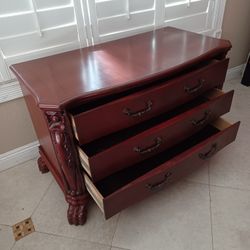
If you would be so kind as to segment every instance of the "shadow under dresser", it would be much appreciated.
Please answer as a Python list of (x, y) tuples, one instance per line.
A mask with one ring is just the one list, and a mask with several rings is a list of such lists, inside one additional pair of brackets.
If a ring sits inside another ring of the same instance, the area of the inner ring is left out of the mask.
[(60, 186), (69, 205), (67, 216), (70, 224), (81, 225), (86, 222), (88, 201), (91, 196), (107, 219), (131, 205), (147, 197), (188, 173), (202, 166), (204, 162), (226, 146), (235, 140), (240, 122), (230, 123), (220, 116), (230, 111), (234, 91), (225, 92), (221, 91), (225, 78), (229, 60), (225, 57), (232, 46), (229, 41), (205, 36), (169, 27), (93, 46), (13, 65), (10, 67), (19, 81), (40, 143), (38, 165), (42, 173), (51, 172)]

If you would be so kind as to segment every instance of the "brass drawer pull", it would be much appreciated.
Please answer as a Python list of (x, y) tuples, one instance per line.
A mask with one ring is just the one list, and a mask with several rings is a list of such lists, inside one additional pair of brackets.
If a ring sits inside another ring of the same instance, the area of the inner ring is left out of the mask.
[(201, 79), (200, 78), (199, 83), (198, 85), (194, 87), (190, 87), (186, 86), (184, 88), (185, 92), (189, 93), (190, 94), (194, 93), (198, 91), (203, 87), (205, 83), (205, 79)]
[(154, 139), (154, 143), (155, 141), (154, 145), (151, 146), (145, 149), (143, 149), (139, 147), (134, 147), (133, 151), (134, 149), (134, 151), (139, 153), (142, 154), (150, 153), (159, 148), (163, 141), (160, 137), (158, 137)]
[(134, 112), (132, 111), (128, 108), (124, 108), (123, 113), (131, 117), (140, 117), (144, 114), (152, 110), (152, 106), (153, 104), (151, 100), (149, 100), (148, 102), (147, 100), (146, 107), (146, 108), (142, 110)]
[(208, 120), (210, 116), (211, 112), (212, 111), (205, 111), (204, 113), (204, 117), (199, 120), (195, 120), (195, 119), (192, 120), (192, 124), (195, 126), (201, 126), (205, 124)]
[(217, 144), (215, 143), (213, 144), (212, 144), (211, 148), (208, 152), (204, 153), (199, 153), (199, 157), (204, 160), (209, 158), (213, 156), (217, 151)]
[(163, 181), (153, 184), (147, 184), (146, 187), (152, 191), (160, 190), (168, 181), (169, 177), (173, 174), (171, 172), (167, 172), (169, 173), (165, 174)]

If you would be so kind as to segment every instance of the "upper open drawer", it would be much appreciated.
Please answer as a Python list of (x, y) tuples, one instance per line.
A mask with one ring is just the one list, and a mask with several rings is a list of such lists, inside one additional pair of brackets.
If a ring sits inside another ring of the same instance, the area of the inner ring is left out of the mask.
[(210, 64), (168, 81), (160, 83), (158, 85), (115, 100), (109, 101), (107, 98), (103, 103), (102, 101), (84, 105), (71, 112), (71, 119), (75, 135), (81, 145), (88, 143), (94, 140), (109, 134), (145, 121), (160, 114), (171, 110), (174, 108), (195, 98), (206, 91), (215, 87), (221, 87), (225, 79), (228, 63), (228, 59), (220, 61), (213, 60)]

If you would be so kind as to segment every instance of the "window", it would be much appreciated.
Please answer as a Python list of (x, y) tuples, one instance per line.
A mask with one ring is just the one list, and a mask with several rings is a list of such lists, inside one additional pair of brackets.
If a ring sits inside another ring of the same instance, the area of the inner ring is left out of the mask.
[[(10, 64), (56, 53), (80, 47), (87, 46), (87, 41), (84, 29), (84, 18), (82, 13), (81, 15), (81, 5), (80, 1), (62, 0), (1, 0), (0, 17), (0, 36), (1, 60), (0, 58), (1, 76), (1, 80), (9, 80), (14, 77), (8, 71), (6, 75), (6, 70)], [(83, 30), (77, 30), (81, 28)]]
[(214, 11), (214, 1), (206, 0), (194, 0), (184, 1), (180, 0), (176, 1), (170, 0), (165, 0), (165, 9), (164, 24), (168, 26), (173, 26), (197, 32), (205, 32), (209, 30), (213, 29), (212, 24), (213, 15)]
[(165, 26), (171, 26), (219, 37), (222, 23), (222, 18), (226, 0), (20, 0), (0, 0), (0, 82), (5, 82), (14, 81), (14, 77), (7, 67), (11, 64), (73, 49), (92, 45), (98, 43), (123, 37)]
[(117, 38), (122, 37), (147, 30), (152, 30), (155, 25), (155, 0), (94, 0), (89, 0), (89, 10), (92, 24), (93, 36), (94, 42), (98, 43), (101, 42)]
[(97, 43), (114, 39), (153, 29), (157, 27), (168, 26), (172, 26), (187, 30), (214, 36), (218, 35), (222, 20), (223, 12), (225, 5), (225, 0), (142, 0), (88, 0), (89, 13), (92, 30), (93, 41)]

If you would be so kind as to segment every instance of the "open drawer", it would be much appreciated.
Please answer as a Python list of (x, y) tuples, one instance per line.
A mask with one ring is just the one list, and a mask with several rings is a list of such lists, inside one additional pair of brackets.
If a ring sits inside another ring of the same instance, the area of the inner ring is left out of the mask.
[(201, 166), (203, 162), (207, 160), (224, 147), (235, 140), (240, 122), (235, 123), (233, 125), (221, 118), (219, 118), (199, 132), (178, 145), (151, 158), (141, 163), (114, 174), (95, 184), (90, 179), (87, 174), (84, 174), (85, 184), (88, 191), (104, 214), (105, 218), (109, 218), (123, 209), (149, 196), (156, 191), (159, 190), (170, 183), (196, 168)]
[(225, 93), (218, 89), (213, 89), (197, 99), (178, 108), (141, 124), (120, 132), (108, 136), (78, 148), (81, 164), (94, 182), (98, 181), (114, 173), (151, 157), (179, 143), (205, 127), (209, 122), (213, 121), (229, 111), (232, 103), (233, 91)]
[(157, 116), (174, 108), (195, 99), (203, 93), (216, 87), (221, 87), (225, 79), (228, 63), (228, 59), (224, 59), (220, 61), (214, 60), (208, 64), (190, 72), (174, 78), (170, 80), (163, 79), (156, 83), (151, 85), (152, 87), (137, 92), (114, 100), (108, 98), (103, 101), (96, 101), (92, 103), (87, 103), (71, 111), (71, 121), (75, 136), (81, 145), (85, 144), (107, 135), (143, 122)]

